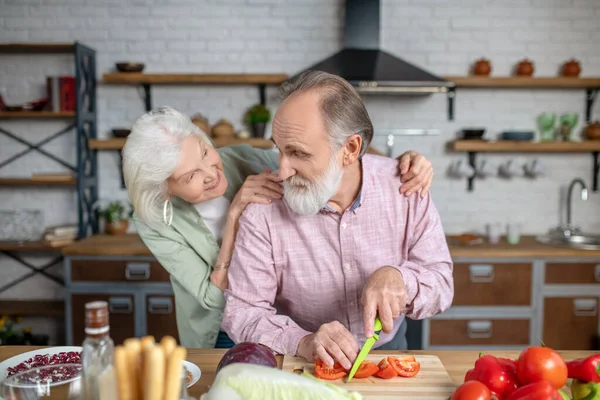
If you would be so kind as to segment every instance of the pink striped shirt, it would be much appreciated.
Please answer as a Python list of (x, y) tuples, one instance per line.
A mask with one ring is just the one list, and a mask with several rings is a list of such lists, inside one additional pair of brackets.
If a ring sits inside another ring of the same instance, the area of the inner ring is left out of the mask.
[[(301, 337), (317, 331), (322, 324), (337, 320), (355, 336), (360, 346), (365, 342), (361, 296), (364, 285), (369, 276), (382, 266), (394, 266), (402, 273), (408, 293), (408, 305), (404, 315), (414, 319), (428, 318), (449, 308), (453, 298), (452, 261), (439, 215), (429, 195), (422, 199), (418, 193), (407, 198), (399, 193), (400, 182), (397, 173), (397, 160), (365, 154), (362, 163), (362, 183), (358, 207), (350, 207), (342, 214), (325, 209), (313, 216), (301, 216), (290, 211), (282, 200), (268, 205), (250, 204), (240, 219), (235, 248), (229, 271), (229, 289), (225, 292), (226, 302), (222, 327), (235, 342), (249, 341), (264, 344), (280, 354), (295, 354)], [(395, 335), (404, 317), (400, 316), (395, 322), (393, 333), (380, 335), (377, 347), (389, 342)]]

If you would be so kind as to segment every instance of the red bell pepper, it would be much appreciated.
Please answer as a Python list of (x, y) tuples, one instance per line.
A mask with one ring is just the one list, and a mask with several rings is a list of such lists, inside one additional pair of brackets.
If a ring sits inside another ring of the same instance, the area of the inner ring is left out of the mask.
[(568, 362), (567, 361), (568, 374), (568, 378), (573, 378), (585, 382), (593, 382), (597, 383), (600, 382), (600, 353), (585, 358), (581, 358)]
[(521, 387), (509, 394), (506, 398), (506, 400), (563, 400), (561, 394), (547, 381), (538, 381)]
[(486, 385), (497, 397), (502, 398), (516, 390), (518, 384), (516, 370), (516, 363), (511, 360), (498, 358), (491, 355), (483, 355), (475, 363), (474, 368), (467, 371), (465, 378), (465, 382), (471, 380), (476, 380)]

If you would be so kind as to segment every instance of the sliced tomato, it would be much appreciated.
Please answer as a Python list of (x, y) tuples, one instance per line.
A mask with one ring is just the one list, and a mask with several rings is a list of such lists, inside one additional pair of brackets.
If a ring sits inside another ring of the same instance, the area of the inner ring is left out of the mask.
[(371, 361), (366, 360), (362, 362), (354, 376), (354, 377), (359, 378), (366, 378), (371, 376), (375, 374), (379, 371), (379, 369), (378, 365)]
[(401, 361), (414, 362), (416, 362), (414, 355), (398, 355), (393, 357)]
[(387, 359), (389, 363), (398, 375), (404, 377), (413, 377), (419, 372), (420, 368), (420, 363), (416, 361), (406, 361), (394, 356), (389, 356)]
[(379, 362), (378, 366), (379, 370), (375, 375), (380, 378), (385, 379), (390, 379), (398, 376), (397, 372), (394, 369), (390, 363), (388, 361), (386, 357)]
[(315, 363), (315, 374), (318, 378), (328, 380), (334, 380), (342, 378), (347, 374), (346, 370), (337, 362), (334, 363), (333, 367), (329, 367), (321, 360), (317, 360)]

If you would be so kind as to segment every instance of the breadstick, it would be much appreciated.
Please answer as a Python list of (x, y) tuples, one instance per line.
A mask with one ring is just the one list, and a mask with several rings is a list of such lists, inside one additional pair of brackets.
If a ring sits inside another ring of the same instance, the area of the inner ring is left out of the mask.
[(137, 390), (136, 391), (137, 382), (134, 377), (130, 374), (135, 371), (130, 368), (128, 350), (123, 346), (120, 345), (115, 347), (114, 352), (114, 365), (116, 374), (118, 390), (118, 400), (139, 400), (135, 397)]
[(186, 357), (187, 353), (186, 349), (178, 345), (172, 352), (167, 361), (165, 384), (165, 392), (163, 400), (179, 400), (180, 398), (182, 381), (183, 365), (183, 361)]
[(175, 339), (171, 336), (164, 336), (161, 341), (160, 344), (163, 349), (165, 356), (166, 359), (168, 360), (173, 350), (177, 347), (177, 343)]
[(144, 394), (144, 400), (162, 400), (164, 390), (165, 368), (165, 360), (164, 353), (161, 347), (156, 345), (152, 345), (144, 350), (144, 366), (143, 370), (144, 376), (143, 382)]
[(156, 344), (155, 339), (153, 336), (147, 335), (149, 336), (145, 336), (140, 339), (142, 347), (143, 351), (144, 350), (152, 344)]
[(129, 338), (124, 341), (123, 345), (126, 351), (128, 366), (130, 370), (130, 375), (133, 385), (132, 399), (137, 400), (143, 400), (142, 397), (142, 360), (141, 343), (139, 339), (135, 338)]

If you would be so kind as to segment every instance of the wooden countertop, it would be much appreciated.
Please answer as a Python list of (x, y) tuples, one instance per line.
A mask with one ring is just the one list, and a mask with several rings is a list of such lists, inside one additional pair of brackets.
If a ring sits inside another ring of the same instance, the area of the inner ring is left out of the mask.
[[(498, 245), (485, 244), (470, 246), (449, 244), (450, 251), (453, 258), (561, 258), (591, 258), (600, 259), (600, 250), (581, 250), (538, 243), (533, 236), (523, 236), (519, 244), (512, 245), (503, 240)], [(84, 239), (61, 249), (62, 254), (72, 256), (78, 255), (91, 256), (152, 256), (152, 254), (137, 234), (128, 234), (121, 236), (97, 235)]]
[[(209, 386), (214, 380), (216, 373), (216, 368), (226, 349), (189, 349), (187, 360), (199, 366), (201, 370), (201, 377), (199, 381), (188, 390), (190, 395), (197, 399), (208, 390)], [(420, 351), (398, 352), (402, 353), (434, 355), (439, 357), (453, 382), (457, 386), (463, 382), (466, 371), (473, 367), (474, 363), (479, 356), (480, 351), (433, 351), (426, 350)], [(0, 362), (21, 353), (33, 350), (40, 347), (22, 346), (4, 346), (0, 348)], [(559, 353), (566, 361), (595, 354), (591, 351), (559, 351)], [(490, 354), (500, 357), (517, 358), (520, 351), (485, 351), (486, 354)], [(372, 351), (373, 354), (379, 354), (390, 353), (390, 351)], [(282, 356), (277, 357), (279, 367), (281, 367), (283, 360)]]

